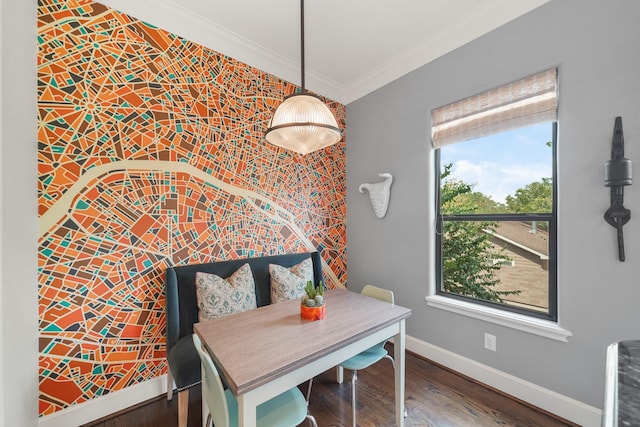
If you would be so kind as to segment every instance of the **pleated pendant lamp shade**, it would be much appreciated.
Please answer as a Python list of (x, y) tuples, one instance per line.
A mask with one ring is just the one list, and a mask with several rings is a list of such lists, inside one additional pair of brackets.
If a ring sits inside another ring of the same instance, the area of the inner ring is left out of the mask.
[(269, 143), (297, 152), (304, 155), (337, 143), (341, 138), (341, 133), (336, 120), (329, 108), (317, 97), (308, 93), (297, 93), (287, 97), (280, 106), (276, 109), (265, 137)]

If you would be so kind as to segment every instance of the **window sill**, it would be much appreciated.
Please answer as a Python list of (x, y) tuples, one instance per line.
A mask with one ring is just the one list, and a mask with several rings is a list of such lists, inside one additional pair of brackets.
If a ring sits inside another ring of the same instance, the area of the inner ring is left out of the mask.
[(555, 322), (535, 318), (515, 313), (508, 312), (485, 306), (436, 295), (425, 297), (428, 306), (444, 310), (492, 323), (511, 328), (532, 334), (560, 341), (567, 342), (572, 333), (561, 327)]

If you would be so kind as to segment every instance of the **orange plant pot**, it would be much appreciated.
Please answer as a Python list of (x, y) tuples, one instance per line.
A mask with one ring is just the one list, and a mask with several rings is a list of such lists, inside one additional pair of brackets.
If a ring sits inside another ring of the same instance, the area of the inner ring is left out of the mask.
[(324, 319), (326, 314), (326, 309), (325, 311), (326, 303), (320, 306), (310, 307), (300, 304), (300, 315), (303, 320), (310, 320), (312, 321)]

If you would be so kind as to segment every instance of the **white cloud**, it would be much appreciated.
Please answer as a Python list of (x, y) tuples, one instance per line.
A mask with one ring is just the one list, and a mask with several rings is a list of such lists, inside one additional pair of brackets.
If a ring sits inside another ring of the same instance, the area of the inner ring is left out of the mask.
[(484, 194), (490, 197), (497, 202), (504, 203), (507, 195), (513, 195), (517, 189), (522, 188), (531, 183), (536, 181), (540, 181), (542, 177), (550, 177), (551, 173), (549, 165), (541, 164), (511, 164), (507, 165), (488, 161), (483, 161), (475, 163), (467, 160), (459, 160), (454, 163), (451, 176), (454, 178), (459, 179), (469, 184), (474, 184), (473, 190)]

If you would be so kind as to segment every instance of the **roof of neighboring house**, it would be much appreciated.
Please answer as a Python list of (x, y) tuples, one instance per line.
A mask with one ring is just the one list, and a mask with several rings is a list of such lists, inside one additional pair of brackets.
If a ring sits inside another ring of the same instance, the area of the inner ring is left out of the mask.
[(532, 250), (541, 254), (548, 255), (548, 249), (549, 239), (548, 232), (537, 227), (533, 233), (532, 223), (511, 221), (501, 221), (495, 231), (494, 235), (498, 238), (509, 240), (521, 246)]

